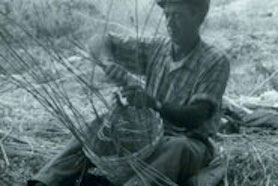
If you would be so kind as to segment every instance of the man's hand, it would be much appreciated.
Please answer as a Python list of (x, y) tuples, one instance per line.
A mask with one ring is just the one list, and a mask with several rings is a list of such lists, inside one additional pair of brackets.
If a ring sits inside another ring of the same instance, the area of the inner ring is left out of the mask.
[(155, 108), (156, 106), (156, 100), (145, 92), (145, 91), (142, 87), (138, 86), (127, 86), (126, 88), (125, 86), (121, 92), (122, 96), (126, 98), (128, 103), (130, 106), (134, 106), (138, 108)]
[(123, 68), (120, 66), (116, 64), (109, 64), (111, 65), (107, 65), (104, 70), (109, 79), (113, 81), (122, 85), (126, 84), (127, 82), (127, 76), (128, 72)]
[(33, 186), (47, 186), (45, 184), (41, 183), (37, 183)]
[(118, 91), (117, 91), (113, 93), (112, 101), (112, 105), (115, 107), (116, 106), (127, 106), (128, 104), (126, 99), (124, 98), (123, 98), (122, 94)]
[(99, 59), (103, 62), (105, 63), (110, 60), (112, 59), (111, 48), (112, 44), (109, 38), (109, 35), (104, 35), (96, 34), (90, 39), (89, 40), (86, 45), (86, 49), (90, 56), (94, 58), (95, 59)]
[(116, 64), (110, 64), (112, 65), (107, 65), (104, 70), (105, 74), (107, 75), (109, 79), (115, 81), (115, 82), (123, 84), (126, 83), (127, 79), (127, 74), (128, 72), (122, 67)]
[(27, 186), (47, 186), (47, 185), (39, 181), (35, 180), (28, 180), (27, 182)]

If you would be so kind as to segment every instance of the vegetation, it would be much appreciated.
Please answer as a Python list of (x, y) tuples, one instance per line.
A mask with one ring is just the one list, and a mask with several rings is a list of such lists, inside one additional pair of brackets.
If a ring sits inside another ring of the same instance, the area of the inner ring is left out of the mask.
[[(111, 91), (117, 89), (107, 82), (101, 69), (95, 66), (91, 60), (86, 60), (86, 47), (88, 40), (98, 33), (113, 32), (149, 36), (157, 34), (166, 35), (166, 30), (161, 19), (162, 11), (150, 0), (131, 1), (127, 0), (49, 0), (22, 0), (18, 1), (2, 0), (0, 4), (0, 154), (0, 185), (22, 185), (48, 161), (63, 148), (71, 135), (68, 129), (63, 126), (62, 122), (48, 112), (32, 95), (22, 88), (22, 84), (11, 83), (12, 79), (22, 83), (25, 78), (30, 78), (30, 74), (36, 73), (36, 79), (28, 79), (35, 88), (58, 84), (62, 84), (70, 99), (88, 121), (93, 120), (96, 116), (92, 106), (92, 100), (100, 113), (105, 112), (105, 106), (99, 97), (95, 93), (92, 99), (88, 99), (88, 93), (93, 90), (80, 85), (80, 78), (98, 90), (105, 99), (109, 100), (111, 96)], [(270, 0), (265, 1), (237, 0), (214, 0), (211, 9), (202, 31), (205, 40), (225, 50), (231, 57), (232, 75), (225, 96), (234, 99), (238, 104), (244, 96), (258, 96), (270, 90), (278, 90), (277, 77), (277, 33), (278, 25), (274, 16), (278, 14), (278, 3)], [(218, 142), (222, 149), (222, 153), (227, 155), (228, 170), (226, 183), (233, 185), (273, 185), (277, 184), (277, 156), (276, 141), (277, 132), (270, 129), (262, 129), (256, 130), (242, 126), (238, 134), (228, 135), (220, 135)], [(17, 61), (12, 54), (17, 54), (22, 57), (23, 61), (27, 61), (28, 65), (14, 66)], [(7, 70), (13, 77), (7, 76)], [(9, 47), (13, 49), (15, 53), (12, 53)]]

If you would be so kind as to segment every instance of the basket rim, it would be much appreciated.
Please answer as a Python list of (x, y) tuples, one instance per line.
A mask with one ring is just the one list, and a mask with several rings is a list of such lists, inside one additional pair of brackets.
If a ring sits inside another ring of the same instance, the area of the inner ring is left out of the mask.
[(147, 152), (150, 148), (156, 146), (162, 138), (164, 134), (164, 129), (163, 120), (157, 112), (151, 109), (149, 109), (150, 111), (154, 113), (154, 115), (157, 119), (158, 120), (157, 124), (158, 134), (151, 143), (148, 144), (139, 150), (128, 155), (122, 157), (118, 157), (114, 155), (106, 156), (101, 156), (101, 157), (95, 154), (93, 150), (90, 149), (85, 146), (83, 146), (83, 150), (87, 151), (88, 154), (85, 155), (90, 159), (92, 159), (89, 157), (92, 157), (100, 160), (101, 161), (112, 162), (127, 161), (132, 159), (137, 158), (141, 156)]
[(87, 151), (90, 155), (90, 156), (87, 155), (88, 158), (93, 156), (94, 158), (99, 159), (102, 161), (116, 162), (119, 161), (126, 161), (132, 159), (136, 157), (138, 158), (139, 157), (147, 151), (152, 147), (156, 146), (162, 138), (164, 134), (164, 130), (162, 126), (161, 128), (162, 128), (159, 134), (152, 142), (141, 149), (139, 151), (135, 152), (123, 157), (109, 156), (104, 156), (100, 157), (93, 152), (92, 150), (85, 147), (83, 147), (83, 150)]

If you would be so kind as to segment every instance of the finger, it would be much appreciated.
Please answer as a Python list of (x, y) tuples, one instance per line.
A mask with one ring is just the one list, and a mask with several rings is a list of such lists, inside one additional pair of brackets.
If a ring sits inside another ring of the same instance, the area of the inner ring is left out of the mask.
[(124, 70), (122, 70), (121, 72), (121, 76), (120, 74), (122, 80), (127, 80), (127, 76), (128, 76), (126, 71)]
[(110, 74), (112, 71), (114, 67), (112, 66), (114, 65), (107, 65), (104, 70), (104, 71), (106, 74)]
[(128, 98), (129, 97), (133, 97), (135, 94), (135, 92), (131, 90), (126, 91), (122, 92), (121, 91), (122, 97)]
[(116, 69), (114, 65), (113, 65), (107, 69), (107, 73), (106, 73), (109, 78), (112, 79), (118, 79), (117, 76), (118, 71), (117, 68)]
[(112, 102), (115, 102), (116, 101), (118, 96), (115, 94), (113, 94), (112, 98)]
[(117, 73), (113, 68), (110, 73), (109, 72), (108, 77), (112, 80), (117, 80), (117, 76), (116, 78), (117, 74)]
[(108, 67), (107, 68), (106, 72), (109, 78), (112, 79), (116, 80), (117, 81), (122, 81), (125, 75), (125, 71), (120, 66), (116, 65), (111, 65)]
[(124, 71), (123, 73), (122, 69), (118, 69), (120, 68), (116, 69), (114, 70), (116, 70), (115, 74), (115, 78), (118, 80), (122, 80), (124, 75)]
[(121, 91), (121, 93), (124, 92), (134, 91), (132, 92), (138, 91), (139, 93), (140, 89), (140, 88), (136, 86), (124, 86)]
[(130, 97), (126, 97), (127, 102), (128, 104), (133, 106), (134, 104), (134, 100), (132, 96), (128, 96)]
[(123, 86), (122, 92), (131, 91), (139, 91), (141, 88), (138, 86), (125, 86), (124, 88)]
[(114, 97), (114, 99), (119, 101), (121, 98), (122, 97), (120, 92), (114, 92), (113, 99)]
[(121, 94), (125, 97), (134, 96), (132, 97), (139, 96), (143, 95), (143, 91), (136, 89), (127, 89), (129, 90), (122, 91)]
[(141, 87), (137, 85), (130, 85), (132, 86), (128, 86), (125, 88), (132, 89), (141, 89)]
[(117, 104), (120, 105), (124, 106), (127, 105), (127, 98), (123, 97), (120, 92), (117, 92), (115, 97), (117, 101)]
[(122, 105), (120, 100), (119, 97), (115, 96), (112, 100), (112, 106), (115, 106)]

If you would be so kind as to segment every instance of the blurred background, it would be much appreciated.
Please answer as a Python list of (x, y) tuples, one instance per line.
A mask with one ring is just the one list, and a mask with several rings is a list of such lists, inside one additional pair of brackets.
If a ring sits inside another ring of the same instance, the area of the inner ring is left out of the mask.
[[(29, 77), (32, 67), (42, 69), (46, 72), (48, 76), (37, 74), (36, 81), (30, 79), (30, 83), (40, 86), (54, 82), (63, 82), (72, 102), (76, 104), (87, 119), (91, 120), (95, 117), (83, 89), (77, 84), (73, 74), (49, 55), (46, 49), (41, 47), (38, 43), (47, 43), (47, 47), (54, 51), (86, 80), (99, 89), (103, 96), (109, 100), (115, 87), (108, 82), (104, 76), (102, 70), (87, 60), (81, 55), (89, 41), (95, 34), (103, 34), (109, 32), (113, 32), (124, 35), (132, 35), (138, 37), (152, 37), (158, 35), (167, 35), (162, 11), (153, 0), (14, 0), (0, 0), (0, 7), (0, 118), (0, 185), (22, 185), (48, 161), (63, 148), (67, 141), (71, 136), (70, 132), (62, 126), (58, 120), (47, 112), (28, 92), (18, 85), (12, 84), (6, 75), (7, 71), (19, 80)], [(268, 0), (211, 0), (211, 8), (208, 16), (201, 30), (203, 39), (219, 48), (223, 49), (231, 58), (231, 75), (225, 96), (241, 104), (246, 100), (272, 99), (268, 102), (274, 103), (278, 101), (278, 60), (278, 24), (277, 20), (278, 10), (278, 1)], [(255, 151), (253, 145), (249, 146), (250, 139), (243, 138), (227, 139), (220, 141), (230, 156), (231, 162), (227, 179), (230, 185), (274, 185), (278, 179), (277, 172), (273, 163), (277, 161), (275, 145), (278, 141), (271, 135), (264, 135), (259, 138), (253, 132), (251, 138), (257, 139)], [(16, 66), (18, 61), (12, 57), (13, 52), (19, 55), (28, 65)], [(101, 113), (106, 111), (105, 107), (101, 101), (96, 99), (95, 104)], [(251, 153), (247, 153), (246, 148), (252, 148)], [(243, 154), (244, 158), (238, 158), (239, 154)], [(246, 171), (246, 177), (241, 173)]]

